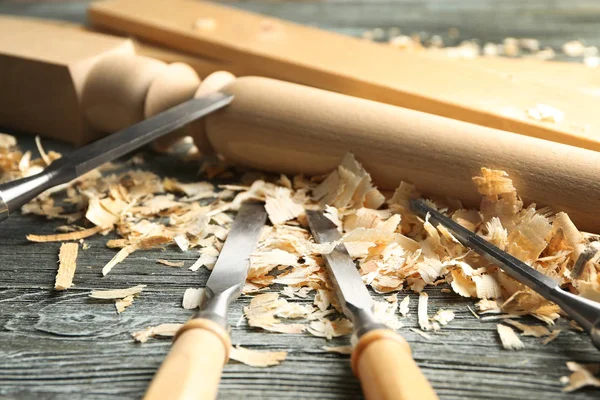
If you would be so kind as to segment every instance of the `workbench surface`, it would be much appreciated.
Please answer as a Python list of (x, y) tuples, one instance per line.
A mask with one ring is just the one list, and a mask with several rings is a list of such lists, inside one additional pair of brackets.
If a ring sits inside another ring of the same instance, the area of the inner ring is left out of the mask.
[[(195, 251), (184, 253), (173, 247), (135, 253), (103, 278), (100, 269), (117, 251), (105, 247), (107, 236), (85, 239), (92, 247), (80, 251), (74, 287), (64, 292), (52, 291), (60, 243), (28, 243), (24, 238), (27, 233), (52, 234), (61, 221), (46, 221), (38, 217), (16, 215), (3, 223), (0, 232), (0, 398), (75, 399), (140, 398), (170, 346), (169, 339), (153, 339), (142, 345), (132, 342), (131, 333), (161, 323), (184, 322), (191, 314), (180, 306), (185, 288), (204, 286), (209, 274), (205, 267), (194, 273), (185, 268), (168, 268), (154, 262), (158, 258), (184, 261), (187, 268), (198, 256)], [(563, 395), (559, 378), (569, 374), (564, 362), (600, 362), (600, 353), (594, 349), (586, 335), (571, 330), (563, 318), (557, 325), (562, 331), (556, 340), (543, 347), (536, 338), (523, 337), (526, 348), (520, 352), (501, 349), (495, 323), (478, 321), (468, 309), (474, 302), (452, 293), (442, 293), (438, 287), (426, 290), (430, 296), (430, 313), (442, 307), (456, 311), (457, 318), (428, 340), (408, 329), (418, 327), (416, 315), (417, 295), (412, 295), (411, 312), (400, 331), (411, 344), (415, 358), (442, 399), (591, 399), (600, 397), (600, 391), (589, 389)], [(233, 4), (239, 7), (355, 35), (366, 29), (398, 26), (406, 33), (423, 31), (433, 34), (445, 34), (450, 27), (460, 28), (462, 38), (499, 42), (505, 37), (534, 37), (556, 48), (567, 40), (584, 38), (589, 45), (600, 45), (600, 4), (594, 0), (576, 1), (407, 0), (391, 1), (354, 1), (276, 2), (249, 1)], [(219, 395), (220, 399), (362, 399), (359, 385), (351, 372), (348, 357), (325, 352), (322, 345), (348, 345), (347, 336), (330, 342), (308, 335), (275, 334), (248, 327), (246, 323), (235, 326), (250, 298), (242, 297), (231, 308), (232, 342), (253, 349), (289, 351), (288, 357), (281, 365), (264, 369), (250, 367), (234, 362), (226, 364)], [(47, 17), (84, 22), (86, 3), (22, 2), (0, 1), (0, 13)], [(117, 315), (113, 302), (92, 300), (88, 296), (90, 290), (128, 287), (140, 284), (149, 286), (122, 315)], [(198, 165), (148, 153), (145, 157), (151, 170), (186, 181), (194, 179)], [(22, 147), (34, 149), (32, 136), (18, 135)], [(68, 151), (67, 146), (45, 141), (46, 148)]]

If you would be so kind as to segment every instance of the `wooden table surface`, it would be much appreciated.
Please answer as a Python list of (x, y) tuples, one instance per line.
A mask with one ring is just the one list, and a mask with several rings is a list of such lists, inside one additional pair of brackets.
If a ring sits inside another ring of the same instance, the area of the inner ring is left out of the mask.
[[(206, 268), (194, 273), (185, 268), (174, 269), (155, 264), (156, 258), (184, 261), (187, 267), (198, 257), (195, 252), (183, 253), (173, 248), (135, 253), (103, 278), (100, 269), (116, 252), (105, 247), (106, 237), (97, 237), (86, 240), (92, 247), (80, 253), (74, 287), (65, 292), (52, 291), (60, 243), (36, 244), (25, 241), (26, 233), (50, 234), (62, 222), (48, 222), (36, 217), (15, 215), (0, 227), (0, 399), (73, 399), (140, 398), (169, 348), (169, 339), (155, 339), (142, 345), (132, 342), (131, 332), (162, 323), (185, 321), (191, 314), (180, 307), (184, 288), (204, 286), (208, 276)], [(443, 308), (456, 310), (457, 318), (428, 340), (409, 330), (418, 326), (416, 318), (417, 295), (412, 295), (411, 312), (400, 331), (412, 345), (414, 356), (442, 399), (591, 399), (600, 397), (600, 391), (589, 389), (563, 395), (559, 378), (569, 374), (565, 361), (600, 362), (600, 353), (592, 347), (588, 337), (569, 329), (564, 319), (557, 326), (563, 331), (553, 343), (543, 347), (536, 338), (522, 338), (527, 348), (517, 352), (502, 350), (496, 331), (496, 323), (477, 321), (467, 308), (473, 301), (441, 292), (439, 288), (429, 289), (431, 311)], [(543, 43), (557, 48), (568, 39), (584, 39), (589, 45), (600, 45), (600, 3), (594, 0), (561, 1), (421, 0), (339, 1), (253, 1), (234, 3), (236, 6), (358, 36), (365, 29), (399, 27), (405, 32), (447, 33), (448, 28), (459, 28), (463, 38), (498, 42), (507, 36), (539, 38)], [(322, 345), (347, 345), (347, 336), (330, 342), (308, 335), (275, 334), (248, 327), (246, 323), (235, 326), (250, 298), (242, 297), (231, 309), (233, 343), (256, 349), (289, 351), (288, 359), (278, 366), (262, 369), (231, 362), (225, 368), (219, 395), (220, 399), (361, 399), (362, 393), (350, 370), (348, 358), (323, 351)], [(84, 22), (86, 2), (22, 2), (0, 1), (0, 13), (46, 17)], [(88, 299), (89, 290), (128, 287), (146, 283), (147, 289), (126, 312), (118, 316), (112, 303)], [(188, 164), (171, 157), (148, 154), (146, 168), (184, 180), (193, 180), (198, 165)], [(34, 148), (31, 136), (18, 135), (25, 148)], [(47, 148), (69, 151), (68, 146), (48, 142)]]

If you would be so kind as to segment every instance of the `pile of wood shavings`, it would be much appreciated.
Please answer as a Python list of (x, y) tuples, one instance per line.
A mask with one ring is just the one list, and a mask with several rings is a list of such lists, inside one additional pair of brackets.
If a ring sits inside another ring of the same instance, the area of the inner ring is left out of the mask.
[[(116, 232), (121, 238), (107, 241), (107, 247), (120, 249), (102, 271), (103, 275), (127, 266), (120, 264), (133, 253), (156, 247), (177, 246), (181, 251), (198, 253), (198, 260), (188, 269), (195, 271), (202, 267), (212, 269), (232, 221), (231, 211), (236, 211), (244, 200), (253, 199), (264, 201), (271, 225), (264, 228), (259, 246), (251, 258), (251, 267), (243, 293), (254, 296), (245, 312), (249, 325), (277, 332), (300, 333), (305, 331), (317, 336), (330, 338), (351, 333), (351, 322), (337, 313), (339, 309), (320, 256), (331, 251), (337, 243), (315, 244), (307, 230), (304, 212), (306, 208), (325, 207), (327, 216), (339, 227), (343, 242), (357, 264), (364, 282), (378, 293), (391, 293), (406, 289), (420, 293), (426, 286), (446, 283), (460, 296), (478, 298), (478, 312), (501, 314), (493, 318), (501, 319), (532, 315), (551, 326), (559, 316), (559, 308), (459, 244), (445, 228), (421, 220), (409, 211), (408, 200), (419, 195), (415, 186), (405, 182), (387, 199), (372, 183), (369, 174), (349, 153), (337, 169), (322, 179), (282, 176), (276, 181), (255, 180), (248, 185), (232, 184), (218, 187), (207, 181), (184, 183), (137, 169), (115, 174), (107, 167), (103, 173), (95, 171), (62, 188), (66, 203), (76, 210), (67, 212), (53, 201), (53, 193), (46, 193), (22, 208), (24, 212), (72, 221), (79, 214), (96, 226), (91, 228), (69, 225), (59, 228), (65, 233), (47, 236), (29, 235), (30, 240), (39, 242), (77, 240), (100, 233)], [(464, 226), (559, 282), (563, 287), (588, 298), (600, 300), (599, 262), (596, 256), (575, 268), (576, 262), (592, 236), (578, 231), (565, 213), (554, 214), (548, 209), (536, 209), (535, 203), (524, 207), (509, 177), (503, 172), (482, 168), (481, 175), (472, 179), (482, 196), (480, 210), (464, 209), (458, 200), (429, 203)], [(376, 303), (376, 315), (393, 329), (402, 327), (399, 316), (408, 314), (408, 296), (400, 303), (394, 295)], [(452, 310), (441, 310), (434, 316), (428, 316), (426, 292), (419, 296), (419, 325), (423, 331), (437, 331), (454, 317)], [(0, 164), (5, 172), (16, 173), (25, 155), (14, 151), (15, 143), (3, 139), (1, 143), (10, 143), (0, 151)], [(513, 339), (521, 340), (508, 325), (499, 325), (499, 333), (506, 348), (520, 348)], [(263, 293), (273, 284), (282, 285), (281, 295), (290, 298), (313, 298), (313, 306), (290, 303), (276, 293)], [(559, 332), (545, 329), (531, 335), (552, 340)], [(208, 170), (220, 174), (231, 174), (223, 166), (211, 166)], [(121, 311), (132, 302), (125, 296), (117, 307)], [(512, 325), (526, 334), (533, 331), (524, 324)], [(306, 322), (282, 323), (280, 319), (298, 319)]]

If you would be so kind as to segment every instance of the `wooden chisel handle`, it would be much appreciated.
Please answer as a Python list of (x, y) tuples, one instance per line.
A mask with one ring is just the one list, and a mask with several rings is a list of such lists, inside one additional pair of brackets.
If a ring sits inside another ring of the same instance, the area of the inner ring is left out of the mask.
[(207, 319), (191, 319), (178, 331), (171, 349), (154, 378), (144, 397), (145, 400), (203, 400), (216, 398), (223, 367), (228, 360), (231, 343), (228, 333), (219, 324)]
[(386, 329), (379, 329), (367, 333), (361, 337), (352, 354), (352, 367), (355, 374), (359, 379), (364, 393), (367, 400), (437, 400), (437, 396), (430, 384), (413, 359), (409, 345), (399, 334)]
[(480, 174), (481, 167), (505, 170), (525, 202), (535, 202), (540, 206), (552, 206), (554, 211), (566, 211), (579, 229), (600, 233), (600, 153), (493, 129), (390, 105), (273, 79), (254, 77), (242, 77), (232, 81), (222, 89), (235, 97), (229, 106), (205, 118), (201, 129), (193, 134), (197, 142), (207, 144), (231, 162), (241, 165), (279, 173), (315, 175), (327, 173), (336, 168), (345, 153), (351, 151), (370, 173), (378, 188), (394, 190), (402, 180), (415, 184), (423, 194), (461, 199), (466, 207), (478, 206), (482, 198), (472, 183), (472, 177)]

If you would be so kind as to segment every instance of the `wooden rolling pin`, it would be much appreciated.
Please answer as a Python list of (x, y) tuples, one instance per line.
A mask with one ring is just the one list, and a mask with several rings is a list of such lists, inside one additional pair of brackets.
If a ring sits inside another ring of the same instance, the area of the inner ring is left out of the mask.
[(191, 133), (204, 150), (209, 146), (229, 160), (240, 165), (289, 174), (304, 173), (310, 175), (327, 173), (336, 167), (345, 153), (351, 151), (371, 174), (376, 184), (382, 189), (395, 189), (402, 180), (413, 183), (424, 193), (461, 199), (468, 206), (476, 206), (481, 198), (471, 181), (472, 177), (479, 174), (481, 167), (501, 169), (509, 173), (520, 195), (525, 201), (550, 206), (556, 211), (567, 211), (579, 229), (600, 233), (600, 153), (458, 121), (376, 102), (268, 78), (244, 77), (235, 80), (231, 77), (220, 81), (224, 92), (235, 95), (231, 105), (196, 123)]
[[(189, 0), (112, 0), (91, 3), (89, 11), (89, 19), (93, 26), (131, 35), (182, 51), (253, 69), (259, 75), (294, 82), (508, 131), (596, 150), (600, 150), (600, 114), (596, 112), (600, 105), (600, 98), (574, 90), (570, 91), (528, 81), (516, 80), (509, 76), (465, 63), (445, 62), (400, 51), (386, 45), (382, 45), (203, 1)], [(538, 104), (548, 105), (563, 113), (565, 119), (556, 122), (538, 121), (528, 116), (528, 111)]]

